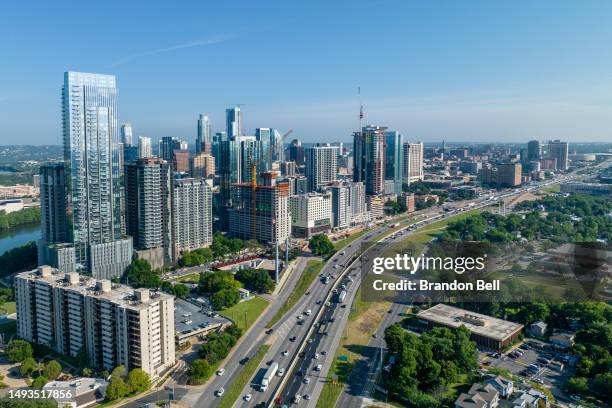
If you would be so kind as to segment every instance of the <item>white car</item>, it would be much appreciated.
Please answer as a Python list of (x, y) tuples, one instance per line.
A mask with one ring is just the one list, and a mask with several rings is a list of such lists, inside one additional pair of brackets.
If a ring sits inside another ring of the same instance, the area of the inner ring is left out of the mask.
[(304, 313), (306, 316), (310, 316), (312, 313), (311, 309), (307, 309)]
[(305, 394), (303, 398), (308, 401), (312, 398), (311, 397), (309, 394)]
[(252, 394), (248, 393), (250, 394), (246, 394), (244, 397), (244, 401), (248, 401), (247, 402), (251, 400), (252, 398)]
[(221, 388), (216, 391), (216, 395), (219, 397), (223, 396), (225, 391), (223, 387)]
[(304, 377), (303, 382), (305, 384), (309, 384), (310, 382), (310, 378), (308, 377)]
[(313, 343), (313, 339), (311, 338), (307, 340), (307, 344), (309, 344)]
[(281, 354), (284, 356), (287, 356), (288, 354), (288, 350), (284, 350)]
[(320, 372), (322, 368), (322, 366), (323, 365), (319, 364), (318, 365), (314, 367), (314, 371)]
[(223, 376), (225, 372), (225, 370), (226, 369), (222, 368), (218, 370), (217, 369), (216, 374), (218, 376)]
[(284, 368), (280, 368), (277, 373), (278, 378), (279, 377), (282, 377), (284, 375), (285, 371), (285, 369)]

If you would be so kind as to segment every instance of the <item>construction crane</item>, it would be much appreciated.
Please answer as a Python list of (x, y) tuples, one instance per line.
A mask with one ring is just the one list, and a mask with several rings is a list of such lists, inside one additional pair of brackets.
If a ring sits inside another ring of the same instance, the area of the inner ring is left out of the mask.
[[(251, 198), (252, 202), (251, 204), (252, 208), (252, 239), (257, 240), (257, 226), (256, 228), (257, 220), (257, 209), (256, 211), (257, 203), (256, 197), (257, 187), (257, 169), (260, 164), (268, 162), (274, 150), (271, 143), (267, 151), (257, 161), (253, 156), (253, 151), (249, 159), (250, 163), (252, 196)], [(287, 132), (281, 136), (281, 142), (294, 131), (291, 129)]]

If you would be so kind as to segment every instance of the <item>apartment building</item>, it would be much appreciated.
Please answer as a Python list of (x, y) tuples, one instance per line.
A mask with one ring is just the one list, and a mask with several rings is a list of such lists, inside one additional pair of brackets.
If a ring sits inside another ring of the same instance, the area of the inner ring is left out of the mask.
[(157, 378), (175, 364), (174, 313), (174, 297), (164, 293), (113, 284), (108, 280), (98, 280), (75, 273), (66, 273), (48, 266), (41, 266), (34, 270), (17, 274), (15, 280), (18, 336), (31, 342), (44, 345), (59, 353), (75, 357), (85, 351), (91, 368), (109, 370), (123, 364), (128, 370), (139, 367), (153, 378)]
[(289, 201), (289, 205), (292, 222), (292, 236), (300, 238), (309, 238), (314, 234), (330, 232), (332, 223), (332, 194), (328, 192), (326, 193), (312, 193), (305, 195), (290, 196)]
[(212, 191), (205, 179), (201, 179), (186, 178), (174, 181), (172, 196), (172, 229), (173, 227), (172, 239), (174, 250), (173, 259), (177, 259), (182, 252), (186, 250), (192, 250), (209, 246), (212, 242)]

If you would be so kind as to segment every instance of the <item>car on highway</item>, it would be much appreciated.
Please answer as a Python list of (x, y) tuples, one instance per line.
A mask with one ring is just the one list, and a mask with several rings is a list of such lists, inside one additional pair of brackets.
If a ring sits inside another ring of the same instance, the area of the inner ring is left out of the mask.
[(287, 356), (288, 354), (288, 350), (285, 350), (281, 352), (282, 356)]
[(289, 338), (290, 343), (291, 342), (295, 342), (296, 340), (296, 336), (293, 336)]
[(304, 377), (303, 379), (303, 383), (305, 384), (309, 384), (310, 382), (310, 378), (308, 377)]
[(313, 343), (314, 340), (311, 338), (310, 337), (307, 341), (308, 345), (309, 344)]
[(322, 368), (322, 366), (323, 365), (319, 364), (314, 367), (314, 371), (320, 372)]
[(308, 394), (306, 394), (303, 396), (304, 400), (309, 401), (311, 398), (312, 397)]
[(324, 350), (319, 353), (324, 356), (328, 353)]
[(319, 358), (319, 354), (317, 353), (313, 354), (312, 357), (313, 359), (317, 359)]
[(310, 316), (312, 313), (311, 309), (307, 309), (304, 313), (306, 316)]
[(243, 365), (247, 363), (250, 359), (250, 357), (246, 356), (248, 357), (245, 357), (238, 362), (242, 365)]
[(218, 370), (217, 369), (216, 374), (218, 376), (223, 376), (225, 372), (225, 370), (226, 369), (222, 368)]
[(296, 404), (300, 402), (301, 398), (302, 397), (298, 394), (293, 397), (292, 402)]
[(303, 374), (304, 373), (300, 370), (299, 369), (296, 373), (296, 376), (302, 376)]
[(277, 373), (278, 378), (279, 377), (282, 377), (284, 375), (285, 371), (285, 369), (284, 368), (280, 368)]
[(247, 401), (251, 401), (252, 397), (252, 394), (248, 393), (250, 394), (246, 394), (243, 399), (245, 400), (243, 401), (249, 402)]
[(223, 396), (225, 391), (223, 387), (221, 387), (221, 388), (215, 391), (215, 395), (218, 397), (219, 397)]

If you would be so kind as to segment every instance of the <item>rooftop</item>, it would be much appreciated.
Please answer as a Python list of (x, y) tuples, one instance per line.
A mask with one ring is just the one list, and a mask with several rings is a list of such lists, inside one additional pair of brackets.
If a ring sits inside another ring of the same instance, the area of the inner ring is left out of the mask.
[(428, 309), (418, 313), (417, 317), (453, 328), (464, 326), (473, 333), (500, 341), (504, 340), (511, 335), (522, 329), (523, 325), (496, 318), (489, 316), (442, 304), (438, 304)]

